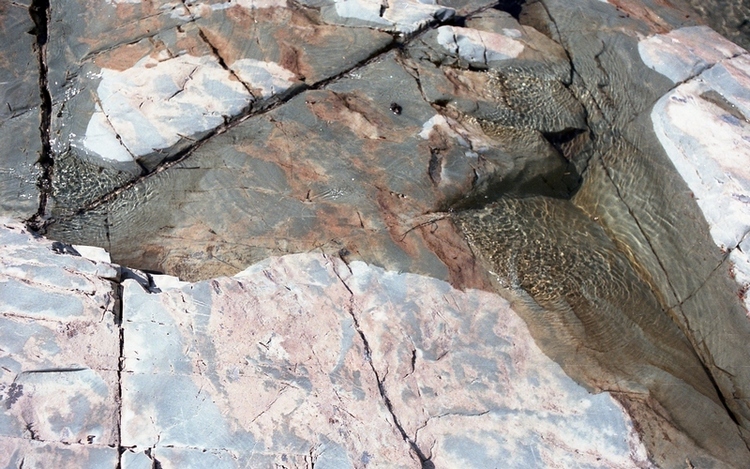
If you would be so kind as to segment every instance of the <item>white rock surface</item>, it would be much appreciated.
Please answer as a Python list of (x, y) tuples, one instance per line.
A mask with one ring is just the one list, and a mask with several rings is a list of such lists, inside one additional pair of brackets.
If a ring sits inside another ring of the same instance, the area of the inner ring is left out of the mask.
[(110, 264), (95, 262), (62, 252), (73, 250), (59, 243), (36, 239), (17, 224), (0, 220), (0, 467), (73, 467), (90, 468), (115, 467), (118, 458), (119, 424), (118, 387), (119, 329), (115, 324), (115, 289), (110, 279), (117, 280), (118, 270)]
[(240, 81), (232, 80), (229, 72), (223, 69), (216, 58), (212, 56), (197, 57), (189, 54), (171, 58), (164, 51), (162, 56), (147, 56), (128, 69), (121, 71), (106, 68), (101, 71), (101, 81), (97, 90), (100, 106), (91, 118), (83, 143), (87, 149), (105, 158), (120, 161), (128, 161), (156, 150), (166, 148), (178, 142), (181, 136), (194, 134), (214, 128), (223, 122), (224, 117), (237, 114), (252, 101), (252, 97)]
[(484, 63), (515, 58), (524, 51), (525, 45), (517, 39), (521, 37), (521, 31), (517, 29), (504, 29), (502, 34), (454, 26), (440, 26), (438, 30), (438, 43), (451, 53), (455, 54), (471, 63)]
[[(654, 106), (651, 116), (656, 134), (670, 159), (689, 187), (709, 226), (713, 240), (723, 251), (728, 252), (740, 290), (744, 294), (750, 284), (750, 248), (748, 235), (750, 231), (750, 85), (750, 56), (747, 52), (704, 28), (685, 28), (661, 37), (654, 36), (641, 42), (639, 49), (645, 60), (651, 60), (651, 67), (681, 84), (660, 99)], [(750, 311), (750, 300), (745, 296), (745, 305)]]
[(123, 377), (123, 446), (134, 446), (132, 458), (145, 447), (165, 467), (182, 467), (190, 453), (206, 450), (202, 457), (229, 467), (244, 467), (235, 458), (241, 454), (264, 462), (315, 461), (316, 467), (421, 467), (400, 434), (402, 429), (438, 467), (487, 467), (487, 462), (503, 460), (514, 466), (541, 465), (554, 468), (586, 463), (609, 467), (633, 467), (646, 461), (645, 449), (634, 436), (632, 424), (609, 394), (591, 395), (572, 381), (534, 345), (523, 322), (498, 295), (477, 291), (461, 292), (440, 281), (415, 275), (390, 273), (355, 261), (350, 269), (342, 261), (317, 255), (295, 255), (267, 260), (234, 277), (191, 284), (157, 294), (148, 293), (134, 280), (124, 281), (125, 373)]
[(723, 60), (744, 53), (744, 49), (727, 40), (707, 26), (692, 26), (673, 30), (665, 34), (657, 34), (641, 40), (638, 47), (641, 58), (646, 65), (669, 78), (675, 83), (679, 83), (696, 76), (706, 69)]
[[(510, 467), (648, 467), (645, 451), (628, 416), (609, 394), (592, 395), (577, 385), (537, 348), (523, 323), (505, 300), (488, 292), (455, 290), (444, 282), (416, 275), (389, 272), (357, 262), (348, 266), (339, 259), (310, 253), (268, 259), (235, 276), (191, 284), (169, 277), (126, 271), (122, 283), (122, 330), (116, 320), (117, 268), (74, 256), (70, 247), (34, 238), (17, 225), (6, 223), (0, 229), (0, 299), (0, 466), (116, 468), (267, 467), (422, 467), (418, 454), (440, 467), (489, 467), (499, 461)], [(34, 266), (44, 266), (44, 276)]]
[(445, 19), (455, 15), (455, 9), (441, 6), (432, 1), (404, 0), (334, 0), (325, 4), (321, 11), (325, 20), (334, 23), (341, 23), (351, 26), (368, 26), (383, 30), (392, 31), (409, 34), (418, 30), (434, 19)]

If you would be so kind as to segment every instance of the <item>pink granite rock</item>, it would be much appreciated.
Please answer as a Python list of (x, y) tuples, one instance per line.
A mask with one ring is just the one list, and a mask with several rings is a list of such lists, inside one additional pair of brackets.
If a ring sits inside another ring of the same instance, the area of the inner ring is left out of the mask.
[(146, 467), (150, 460), (136, 455), (145, 451), (164, 467), (184, 467), (193, 455), (205, 450), (204, 459), (243, 468), (242, 460), (336, 467), (420, 467), (420, 459), (441, 467), (483, 467), (501, 459), (513, 466), (567, 467), (578, 464), (630, 467), (646, 465), (648, 458), (629, 418), (609, 394), (592, 395), (572, 381), (535, 346), (523, 322), (498, 295), (479, 291), (459, 291), (436, 279), (384, 271), (357, 261), (348, 266), (338, 258), (310, 254), (268, 259), (235, 276), (162, 289), (161, 293), (148, 293), (135, 280), (125, 280), (124, 305), (123, 446), (130, 448), (126, 458), (143, 461), (130, 467)]

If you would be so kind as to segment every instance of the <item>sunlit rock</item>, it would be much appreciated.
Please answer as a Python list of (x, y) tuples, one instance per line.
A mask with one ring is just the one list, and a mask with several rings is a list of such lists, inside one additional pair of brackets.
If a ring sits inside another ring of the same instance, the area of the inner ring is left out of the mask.
[(351, 26), (366, 26), (387, 31), (395, 31), (401, 33), (413, 33), (435, 20), (441, 21), (450, 18), (455, 14), (455, 10), (440, 5), (433, 1), (397, 0), (384, 2), (379, 0), (330, 0), (316, 1), (304, 0), (302, 4), (310, 4), (320, 7), (322, 16), (324, 20), (333, 24), (341, 24)]
[(81, 467), (114, 467), (118, 457), (119, 430), (118, 373), (120, 333), (115, 323), (116, 293), (112, 282), (119, 277), (116, 267), (83, 259), (70, 247), (57, 242), (36, 239), (17, 224), (6, 221), (0, 227), (1, 259), (0, 274), (0, 464), (12, 467), (36, 462), (66, 467), (79, 460)]
[[(97, 285), (96, 294), (75, 287), (33, 282), (37, 303), (0, 309), (2, 354), (0, 433), (0, 461), (7, 465), (28, 461), (58, 461), (58, 467), (152, 467), (197, 467), (222, 463), (234, 468), (249, 460), (263, 467), (271, 464), (418, 467), (427, 460), (439, 467), (460, 463), (464, 467), (483, 467), (499, 457), (510, 464), (601, 464), (626, 467), (646, 464), (648, 456), (632, 422), (618, 402), (608, 393), (592, 395), (574, 382), (535, 346), (524, 323), (498, 294), (474, 290), (460, 291), (441, 281), (416, 275), (390, 272), (358, 262), (348, 265), (336, 257), (310, 254), (268, 259), (233, 277), (190, 283), (125, 269), (121, 296), (108, 279), (114, 266), (81, 259), (71, 247), (32, 238), (17, 225), (5, 224), (2, 229), (3, 253), (2, 278), (13, 279), (16, 255), (25, 253), (23, 260), (80, 277)], [(85, 307), (76, 318), (55, 319), (44, 309), (41, 320), (33, 310), (57, 290), (80, 298)], [(114, 315), (116, 304), (122, 304), (122, 333)]]
[[(517, 466), (748, 467), (750, 429), (747, 298), (750, 275), (747, 173), (748, 60), (745, 52), (707, 29), (686, 2), (635, 0), (456, 1), (292, 0), (72, 0), (11, 3), (1, 8), (0, 34), (8, 44), (0, 54), (1, 211), (63, 242), (36, 241), (16, 227), (1, 235), (0, 368), (0, 466), (65, 465), (71, 458), (82, 467), (329, 466), (491, 467), (501, 460)], [(88, 245), (106, 247), (121, 269)], [(528, 323), (528, 331), (507, 304), (508, 298)], [(708, 14), (736, 8), (731, 1)], [(487, 213), (486, 224), (466, 221)]]
[[(231, 278), (224, 278), (149, 292), (132, 279), (124, 282), (123, 446), (131, 447), (127, 459), (146, 448), (163, 467), (174, 467), (199, 451), (210, 461), (258, 459), (260, 465), (273, 461), (305, 461), (321, 464), (331, 458), (343, 467), (362, 467), (371, 464), (393, 467), (421, 467), (418, 458), (430, 459), (437, 467), (461, 462), (462, 467), (484, 467), (485, 462), (499, 459), (515, 464), (547, 464), (559, 460), (571, 464), (638, 465), (648, 458), (621, 406), (607, 393), (593, 396), (570, 379), (534, 345), (522, 320), (494, 293), (455, 290), (445, 283), (425, 277), (383, 271), (358, 262), (348, 266), (339, 259), (315, 255), (297, 255), (267, 260)], [(528, 450), (518, 452), (522, 441)]]

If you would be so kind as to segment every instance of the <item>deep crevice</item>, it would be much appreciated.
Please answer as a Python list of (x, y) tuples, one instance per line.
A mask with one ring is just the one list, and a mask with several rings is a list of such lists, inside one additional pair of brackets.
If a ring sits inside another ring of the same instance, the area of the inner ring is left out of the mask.
[(40, 110), (40, 130), (41, 150), (37, 163), (41, 169), (41, 173), (38, 178), (37, 185), (39, 192), (39, 203), (37, 211), (27, 222), (28, 227), (33, 231), (38, 231), (43, 228), (48, 199), (52, 189), (51, 182), (54, 162), (51, 150), (50, 131), (52, 108), (52, 100), (48, 85), (48, 73), (46, 57), (46, 48), (48, 40), (48, 32), (50, 8), (49, 0), (33, 0), (28, 11), (34, 25), (33, 32), (36, 38), (33, 50), (37, 53), (39, 76), (39, 86), (41, 103)]
[(501, 0), (492, 7), (492, 8), (497, 10), (506, 12), (513, 16), (517, 20), (519, 19), (524, 5), (526, 0)]

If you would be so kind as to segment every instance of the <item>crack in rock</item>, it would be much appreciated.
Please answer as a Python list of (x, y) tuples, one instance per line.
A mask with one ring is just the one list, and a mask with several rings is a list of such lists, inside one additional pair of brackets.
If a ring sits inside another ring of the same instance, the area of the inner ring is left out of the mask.
[(350, 295), (347, 311), (352, 318), (354, 327), (363, 343), (367, 360), (375, 377), (378, 387), (378, 391), (385, 406), (392, 418), (395, 426), (402, 438), (410, 447), (414, 454), (418, 457), (423, 469), (435, 469), (434, 465), (417, 444), (415, 440), (409, 437), (396, 414), (391, 401), (387, 394), (385, 387), (386, 372), (382, 379), (372, 359), (372, 350), (364, 332), (355, 313), (354, 293), (340, 274), (334, 264), (334, 273), (349, 293)]

